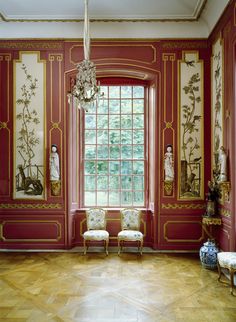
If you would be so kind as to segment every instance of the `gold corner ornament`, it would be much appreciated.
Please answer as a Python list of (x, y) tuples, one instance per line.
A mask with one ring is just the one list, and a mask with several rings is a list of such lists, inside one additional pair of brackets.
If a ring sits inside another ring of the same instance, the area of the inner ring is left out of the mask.
[(0, 122), (0, 130), (6, 128), (7, 128), (7, 122)]
[(173, 193), (173, 181), (171, 181), (165, 180), (164, 183), (165, 195), (167, 196), (171, 196)]

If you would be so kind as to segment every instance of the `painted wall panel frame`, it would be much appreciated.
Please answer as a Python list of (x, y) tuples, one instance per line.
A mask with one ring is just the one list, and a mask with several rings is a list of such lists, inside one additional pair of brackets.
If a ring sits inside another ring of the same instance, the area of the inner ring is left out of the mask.
[(211, 127), (212, 131), (211, 135), (212, 143), (212, 149), (211, 153), (212, 157), (212, 170), (218, 170), (218, 162), (220, 147), (223, 146), (224, 138), (224, 131), (223, 127), (224, 121), (223, 116), (224, 118), (224, 89), (223, 85), (224, 73), (224, 44), (223, 40), (220, 35), (217, 40), (213, 43), (212, 47), (211, 68), (211, 114), (211, 119), (212, 125)]
[(45, 158), (46, 154), (46, 61), (40, 59), (40, 51), (23, 51), (19, 53), (19, 59), (14, 61), (13, 69), (14, 75), (14, 96), (13, 100), (14, 104), (13, 118), (14, 126), (13, 155), (13, 199), (46, 200), (46, 162)]
[(199, 55), (198, 51), (182, 51), (182, 60), (178, 60), (178, 106), (179, 110), (178, 115), (178, 142), (179, 146), (178, 165), (178, 199), (185, 200), (191, 199), (203, 200), (204, 196), (204, 64), (203, 60), (199, 60)]

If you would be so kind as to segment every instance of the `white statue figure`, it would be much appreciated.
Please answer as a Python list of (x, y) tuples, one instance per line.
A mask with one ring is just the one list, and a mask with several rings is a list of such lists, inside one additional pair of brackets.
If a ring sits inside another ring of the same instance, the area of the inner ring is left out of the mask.
[(167, 152), (165, 154), (164, 163), (165, 177), (165, 181), (174, 181), (174, 165), (172, 149), (172, 145), (168, 144), (167, 147)]
[(60, 169), (59, 160), (59, 156), (57, 152), (57, 145), (53, 144), (52, 144), (51, 148), (50, 159), (50, 180), (53, 181), (58, 181), (60, 178)]
[(227, 181), (227, 157), (226, 152), (223, 146), (220, 147), (219, 156), (219, 161), (220, 169), (219, 180), (220, 182), (224, 182)]

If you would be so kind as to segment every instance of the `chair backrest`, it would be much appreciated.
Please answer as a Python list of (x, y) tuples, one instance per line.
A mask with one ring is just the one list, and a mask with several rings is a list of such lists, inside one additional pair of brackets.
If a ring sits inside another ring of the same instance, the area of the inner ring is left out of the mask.
[(140, 210), (133, 208), (127, 208), (120, 211), (121, 217), (121, 229), (124, 230), (140, 230), (140, 225), (142, 212)]
[(101, 208), (91, 208), (86, 211), (87, 227), (88, 230), (105, 230), (106, 228), (106, 210), (105, 210)]

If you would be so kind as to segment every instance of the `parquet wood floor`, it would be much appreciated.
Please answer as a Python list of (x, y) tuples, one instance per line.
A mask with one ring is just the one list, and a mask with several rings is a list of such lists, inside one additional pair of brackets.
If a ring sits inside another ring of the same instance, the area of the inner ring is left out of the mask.
[(217, 272), (202, 268), (197, 254), (166, 254), (160, 253), (139, 255), (134, 253), (123, 253), (120, 257), (113, 252), (107, 256), (102, 253), (89, 253), (85, 256), (80, 253), (72, 252), (51, 252), (25, 253), (1, 252), (0, 257), (0, 321), (9, 322), (50, 322), (54, 321), (79, 322), (179, 322), (219, 322), (236, 321), (236, 297), (231, 295), (228, 286), (217, 281)]

